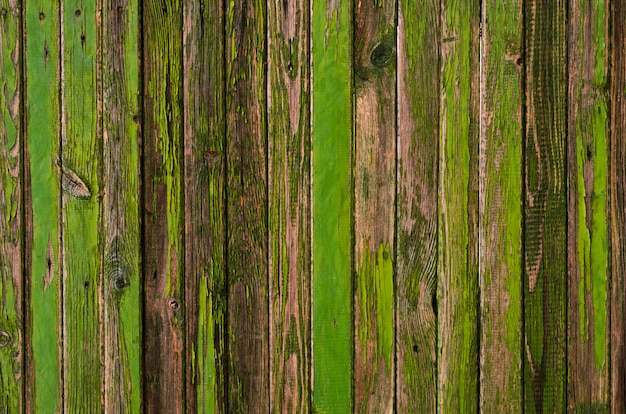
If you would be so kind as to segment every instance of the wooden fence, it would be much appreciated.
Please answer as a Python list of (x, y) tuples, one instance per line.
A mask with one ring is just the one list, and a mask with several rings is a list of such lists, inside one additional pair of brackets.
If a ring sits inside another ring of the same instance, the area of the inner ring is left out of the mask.
[(0, 0), (0, 413), (274, 412), (279, 413), (626, 413), (626, 0), (287, 0), (283, 1), (137, 0)]

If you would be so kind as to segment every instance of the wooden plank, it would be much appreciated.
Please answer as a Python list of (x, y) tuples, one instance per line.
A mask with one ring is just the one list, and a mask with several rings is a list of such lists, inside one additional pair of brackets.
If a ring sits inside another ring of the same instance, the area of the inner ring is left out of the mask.
[(27, 305), (28, 340), (27, 347), (27, 383), (26, 412), (59, 412), (62, 408), (60, 289), (59, 279), (61, 266), (59, 254), (59, 241), (60, 176), (57, 166), (59, 155), (60, 134), (59, 87), (60, 76), (59, 7), (57, 3), (34, 0), (24, 1), (25, 11), (25, 60), (26, 96), (24, 105), (25, 141), (24, 165), (25, 179), (25, 271), (29, 299)]
[(228, 350), (231, 359), (228, 373), (229, 389), (229, 412), (267, 412), (269, 407), (269, 340), (267, 204), (267, 150), (266, 109), (267, 100), (266, 77), (266, 2), (257, 0), (239, 4), (229, 3), (226, 10), (226, 34), (231, 37), (226, 42), (226, 61), (227, 171), (227, 250), (229, 290)]
[(568, 386), (567, 393), (568, 409), (573, 412), (609, 412), (608, 310), (608, 266), (607, 177), (608, 157), (607, 123), (608, 104), (604, 92), (607, 85), (608, 54), (605, 47), (608, 42), (607, 17), (604, 0), (587, 1), (570, 0), (568, 10), (568, 57), (569, 65), (567, 166), (569, 187), (568, 210), (568, 350)]
[(348, 412), (352, 410), (353, 401), (352, 386), (352, 279), (351, 235), (353, 226), (351, 196), (353, 187), (351, 176), (352, 154), (352, 87), (351, 65), (352, 59), (351, 38), (352, 2), (348, 0), (329, 1), (313, 0), (312, 7), (311, 45), (312, 49), (312, 144), (313, 295), (313, 412)]
[(225, 142), (224, 93), (225, 89), (224, 66), (224, 13), (221, 2), (188, 1), (184, 5), (183, 61), (184, 69), (183, 77), (185, 178), (185, 285), (187, 335), (186, 356), (186, 396), (188, 412), (200, 412), (204, 413), (227, 412), (226, 381), (227, 360), (225, 323), (227, 318), (225, 243)]
[(440, 78), (432, 74), (439, 74), (439, 49), (441, 37), (440, 1), (430, 0), (418, 6), (417, 2), (402, 0), (398, 6), (398, 100), (397, 113), (398, 131), (397, 154), (397, 214), (396, 219), (397, 233), (396, 352), (397, 365), (396, 378), (396, 412), (436, 413), (438, 380), (437, 367), (437, 270), (438, 152), (440, 93)]
[(610, 266), (611, 270), (610, 323), (610, 384), (611, 412), (615, 414), (626, 412), (626, 269), (626, 235), (623, 231), (626, 227), (626, 164), (626, 23), (626, 3), (622, 0), (611, 0), (609, 4), (610, 10), (610, 69), (610, 87), (609, 92), (611, 107), (610, 123), (609, 170), (609, 181), (608, 185), (610, 226), (609, 233)]
[(22, 258), (23, 234), (22, 228), (23, 212), (23, 177), (21, 100), (22, 90), (22, 44), (21, 33), (22, 25), (20, 5), (17, 1), (2, 0), (0, 4), (0, 88), (3, 92), (0, 96), (0, 368), (0, 406), (8, 412), (23, 412), (25, 367), (24, 366), (24, 287)]
[(476, 87), (479, 83), (478, 49), (480, 9), (478, 1), (459, 2), (450, 0), (442, 2), (441, 108), (439, 214), (438, 314), (439, 380), (439, 411), (443, 413), (469, 413), (478, 411), (479, 370), (478, 293), (478, 176), (479, 94)]
[(157, 412), (179, 413), (185, 412), (184, 381), (184, 317), (185, 313), (183, 275), (184, 218), (182, 116), (182, 6), (178, 0), (154, 0), (143, 3), (143, 98), (144, 122), (142, 126), (143, 148), (144, 253), (144, 349), (150, 351), (144, 353), (144, 408), (146, 412)]
[(395, 345), (394, 336), (394, 268), (393, 264), (395, 213), (396, 127), (395, 105), (396, 99), (396, 2), (391, 0), (375, 2), (356, 2), (354, 13), (354, 86), (355, 90), (354, 199), (354, 234), (355, 288), (354, 299), (355, 333), (354, 378), (355, 412), (392, 412), (394, 400)]
[(567, 112), (566, 2), (562, 0), (551, 2), (530, 0), (525, 3), (526, 23), (525, 33), (526, 79), (525, 199), (524, 225), (525, 255), (524, 269), (526, 277), (524, 290), (525, 306), (524, 361), (525, 413), (562, 412), (566, 410), (566, 271), (567, 243), (566, 154), (565, 139), (567, 131), (566, 119)]
[(115, 0), (105, 2), (102, 11), (102, 68), (100, 72), (102, 81), (102, 96), (99, 109), (102, 121), (103, 147), (103, 195), (102, 238), (103, 306), (104, 378), (103, 387), (104, 412), (140, 412), (143, 395), (141, 382), (142, 356), (141, 347), (142, 327), (141, 300), (142, 282), (140, 264), (141, 250), (140, 246), (139, 177), (139, 127), (140, 113), (138, 92), (139, 88), (139, 4), (137, 0)]
[(523, 403), (522, 370), (522, 214), (522, 194), (523, 90), (523, 30), (522, 1), (501, 2), (487, 1), (482, 3), (481, 69), (480, 90), (481, 98), (479, 215), (481, 309), (480, 314), (481, 333), (480, 346), (480, 412), (522, 412)]
[(310, 3), (306, 0), (287, 2), (268, 2), (268, 137), (269, 235), (270, 307), (270, 412), (291, 413), (308, 413), (310, 408), (311, 352), (310, 296), (311, 292), (311, 192), (310, 165), (311, 161), (310, 110), (310, 58), (309, 41)]

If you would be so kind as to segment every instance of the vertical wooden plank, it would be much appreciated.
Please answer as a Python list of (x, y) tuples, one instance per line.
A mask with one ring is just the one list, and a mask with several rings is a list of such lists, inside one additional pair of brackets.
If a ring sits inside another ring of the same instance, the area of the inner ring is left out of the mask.
[(24, 4), (26, 21), (24, 26), (26, 95), (25, 102), (25, 137), (26, 141), (24, 159), (25, 181), (26, 236), (25, 251), (25, 270), (29, 300), (27, 304), (29, 342), (27, 346), (28, 361), (26, 411), (31, 412), (59, 412), (62, 408), (61, 334), (59, 279), (61, 266), (59, 254), (59, 239), (60, 175), (58, 169), (60, 127), (59, 94), (60, 67), (59, 16), (59, 6), (57, 2), (38, 0), (26, 0)]
[(356, 2), (354, 20), (354, 84), (355, 92), (354, 194), (355, 204), (354, 234), (355, 287), (354, 300), (355, 332), (354, 337), (355, 345), (354, 366), (355, 412), (389, 412), (393, 411), (395, 359), (394, 354), (394, 319), (393, 298), (394, 294), (393, 267), (395, 212), (396, 126), (395, 106), (396, 98), (396, 2), (392, 0)]
[(499, 2), (490, 0), (482, 3), (481, 71), (480, 88), (481, 97), (479, 218), (480, 256), (481, 337), (480, 348), (480, 412), (523, 412), (522, 363), (522, 207), (523, 77), (523, 5), (522, 1)]
[(570, 0), (568, 10), (568, 57), (569, 65), (567, 165), (569, 188), (568, 211), (568, 373), (568, 409), (572, 412), (608, 412), (609, 405), (608, 314), (608, 266), (607, 177), (608, 158), (607, 121), (608, 103), (605, 96), (607, 83), (608, 56), (606, 49), (608, 31), (604, 0), (585, 1), (581, 0)]
[(442, 61), (440, 158), (439, 221), (439, 276), (438, 297), (439, 391), (439, 411), (443, 413), (469, 413), (478, 411), (479, 372), (478, 367), (478, 287), (478, 205), (477, 201), (478, 143), (479, 75), (478, 58), (480, 9), (478, 1), (467, 1), (459, 2), (450, 0), (442, 2)]
[(104, 412), (136, 413), (141, 411), (142, 391), (141, 365), (142, 357), (141, 346), (142, 310), (141, 297), (142, 283), (140, 263), (139, 160), (139, 58), (139, 4), (137, 0), (113, 0), (102, 4), (102, 95), (99, 107), (102, 121), (103, 147), (102, 167), (103, 171), (103, 232), (101, 245), (103, 282), (104, 387)]
[(397, 206), (397, 234), (396, 355), (397, 363), (396, 386), (396, 412), (435, 413), (437, 400), (437, 301), (436, 297), (437, 277), (438, 147), (440, 108), (439, 48), (441, 39), (440, 2), (436, 0), (429, 0), (418, 6), (417, 2), (400, 0), (398, 10), (398, 83)]
[(267, 205), (266, 54), (266, 1), (255, 0), (243, 3), (228, 2), (226, 13), (226, 34), (231, 38), (226, 40), (226, 77), (227, 83), (226, 104), (227, 126), (227, 217), (228, 221), (227, 248), (229, 291), (228, 303), (229, 315), (228, 342), (231, 361), (228, 374), (229, 380), (229, 412), (267, 412), (269, 405), (269, 339)]
[(184, 381), (184, 339), (183, 242), (183, 172), (182, 111), (181, 107), (182, 93), (182, 6), (179, 0), (152, 0), (144, 2), (142, 23), (144, 73), (143, 77), (144, 93), (143, 156), (144, 214), (144, 284), (144, 349), (148, 350), (144, 355), (144, 407), (146, 412), (159, 412), (178, 413), (185, 412)]
[(610, 60), (611, 64), (610, 75), (610, 102), (611, 106), (610, 125), (609, 168), (609, 210), (610, 224), (609, 239), (611, 278), (610, 356), (611, 412), (615, 414), (626, 412), (626, 269), (626, 235), (623, 231), (626, 227), (626, 150), (626, 3), (622, 0), (610, 0)]
[(186, 396), (188, 412), (200, 412), (204, 413), (227, 412), (227, 401), (225, 388), (227, 359), (225, 323), (227, 319), (225, 242), (225, 200), (224, 93), (225, 89), (224, 68), (224, 13), (221, 2), (188, 1), (184, 4), (183, 47), (184, 71), (183, 75), (185, 183), (185, 288), (187, 338), (186, 355)]
[(101, 406), (100, 388), (102, 375), (99, 312), (100, 276), (101, 259), (99, 245), (100, 193), (101, 141), (97, 136), (96, 57), (96, 8), (95, 1), (76, 0), (63, 2), (61, 22), (61, 156), (58, 167), (61, 179), (61, 232), (62, 294), (64, 398), (64, 412), (98, 411)]
[(22, 264), (24, 235), (22, 231), (23, 207), (22, 145), (21, 98), (22, 91), (21, 42), (22, 25), (20, 5), (18, 1), (2, 0), (0, 6), (0, 88), (3, 92), (0, 96), (0, 368), (0, 406), (8, 412), (22, 412), (24, 392), (24, 314), (23, 303), (24, 297)]
[(524, 343), (526, 359), (524, 365), (525, 413), (562, 412), (566, 409), (566, 273), (567, 241), (566, 157), (567, 109), (566, 3), (562, 0), (547, 2), (530, 0), (525, 3), (526, 109), (524, 234), (525, 244), (525, 336)]
[(311, 247), (310, 112), (310, 56), (309, 43), (310, 2), (306, 0), (287, 2), (268, 2), (268, 160), (269, 212), (270, 326), (270, 412), (285, 413), (308, 413), (310, 408), (311, 350), (310, 302), (311, 286)]
[(312, 154), (313, 287), (313, 410), (319, 412), (350, 412), (353, 406), (352, 383), (352, 264), (351, 249), (352, 219), (351, 196), (353, 186), (351, 176), (352, 154), (352, 82), (351, 69), (352, 55), (351, 40), (352, 2), (348, 0), (331, 1), (313, 0), (312, 5)]

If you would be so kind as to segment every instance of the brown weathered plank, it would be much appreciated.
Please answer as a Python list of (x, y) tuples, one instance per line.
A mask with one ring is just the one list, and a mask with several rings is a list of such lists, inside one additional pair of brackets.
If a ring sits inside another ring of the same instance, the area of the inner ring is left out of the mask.
[(144, 121), (142, 133), (143, 138), (144, 264), (144, 350), (144, 403), (146, 412), (165, 413), (178, 413), (185, 412), (184, 390), (185, 386), (183, 362), (184, 354), (184, 298), (182, 270), (183, 254), (183, 174), (182, 110), (181, 106), (182, 94), (182, 7), (179, 1), (154, 0), (143, 3), (143, 85)]
[(606, 190), (608, 158), (607, 148), (608, 110), (604, 91), (607, 85), (608, 55), (605, 46), (608, 42), (607, 17), (604, 0), (570, 0), (568, 10), (568, 55), (569, 67), (567, 164), (569, 188), (568, 213), (568, 367), (568, 409), (573, 412), (607, 412), (609, 403), (608, 292), (607, 194)]
[(354, 193), (355, 207), (354, 239), (355, 281), (354, 305), (355, 329), (354, 382), (356, 412), (391, 412), (393, 408), (395, 363), (394, 350), (393, 270), (395, 203), (396, 119), (395, 114), (396, 88), (396, 40), (395, 19), (396, 2), (392, 0), (355, 2), (354, 26), (353, 30), (354, 42), (355, 126)]
[(310, 119), (309, 22), (310, 6), (307, 0), (296, 0), (288, 2), (268, 2), (268, 129), (269, 133), (268, 152), (269, 219), (268, 228), (269, 241), (270, 357), (270, 412), (283, 413), (308, 413), (310, 408), (311, 354), (310, 297), (311, 293), (311, 240)]
[(228, 375), (230, 412), (267, 412), (269, 405), (268, 265), (267, 214), (267, 186), (266, 87), (265, 70), (266, 2), (256, 0), (243, 3), (229, 3), (226, 12), (226, 34), (231, 38), (226, 41), (226, 107), (227, 127), (226, 160), (227, 182), (227, 259), (229, 288), (228, 350), (230, 359)]
[(227, 317), (225, 245), (225, 178), (224, 59), (224, 14), (221, 2), (187, 1), (184, 5), (183, 59), (184, 71), (183, 78), (185, 179), (185, 248), (186, 354), (186, 399), (188, 412), (227, 412), (226, 386), (225, 382), (227, 362), (225, 321)]
[(440, 80), (438, 76), (426, 75), (439, 73), (439, 43), (441, 38), (439, 1), (428, 1), (418, 7), (417, 2), (402, 0), (398, 8), (398, 82), (397, 209), (396, 223), (397, 227), (396, 330), (397, 369), (396, 374), (396, 412), (436, 413), (437, 396), (437, 304), (436, 299), (437, 277), (438, 145), (439, 130)]
[(562, 0), (548, 2), (528, 0), (525, 5), (526, 104), (524, 237), (525, 241), (525, 285), (524, 289), (525, 311), (524, 367), (525, 409), (526, 413), (563, 412), (566, 408), (566, 270), (567, 236), (566, 162), (567, 70), (566, 47), (566, 2)]

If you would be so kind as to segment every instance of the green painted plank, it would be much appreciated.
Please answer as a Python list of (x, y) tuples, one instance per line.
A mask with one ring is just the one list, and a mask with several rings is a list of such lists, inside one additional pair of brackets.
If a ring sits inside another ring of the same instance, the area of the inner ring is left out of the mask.
[(525, 277), (524, 298), (525, 304), (524, 363), (525, 413), (562, 412), (566, 410), (566, 306), (567, 246), (566, 151), (567, 115), (566, 0), (547, 2), (530, 0), (525, 3), (526, 109), (524, 235), (525, 243)]
[(522, 222), (522, 189), (523, 95), (523, 6), (522, 1), (498, 2), (488, 1), (482, 3), (481, 72), (480, 92), (482, 96), (481, 115), (480, 184), (480, 295), (481, 299), (480, 322), (481, 326), (480, 353), (480, 408), (482, 412), (506, 413), (523, 412), (522, 362)]
[(100, 192), (101, 144), (97, 132), (96, 59), (96, 1), (65, 2), (61, 11), (61, 52), (62, 56), (61, 77), (61, 152), (60, 167), (62, 192), (61, 197), (61, 251), (63, 344), (64, 412), (97, 411), (100, 407), (100, 387), (102, 372), (100, 361), (101, 340), (99, 318), (100, 269), (101, 265), (100, 244)]
[(478, 49), (480, 9), (478, 0), (465, 1), (447, 0), (442, 3), (441, 98), (441, 119), (439, 169), (439, 217), (438, 238), (439, 242), (438, 283), (438, 326), (439, 370), (438, 411), (442, 413), (472, 413), (478, 410), (479, 371), (478, 292), (478, 236), (477, 221), (478, 211), (477, 188), (479, 115), (477, 86), (479, 82)]
[[(436, 294), (437, 280), (438, 142), (439, 133), (440, 85), (439, 72), (439, 51), (441, 36), (440, 13), (440, 1), (430, 0), (420, 5), (416, 2), (401, 0), (398, 7), (398, 100), (397, 107), (398, 131), (397, 154), (397, 212), (396, 221), (397, 231), (396, 356), (397, 361), (396, 380), (396, 412), (436, 413), (438, 380), (437, 371), (437, 311)], [(428, 72), (432, 76), (422, 76)]]
[(103, 150), (102, 154), (103, 182), (102, 240), (100, 248), (103, 255), (103, 309), (104, 387), (103, 392), (104, 412), (141, 412), (142, 388), (142, 354), (141, 347), (142, 329), (141, 298), (142, 282), (140, 264), (139, 160), (138, 123), (140, 112), (137, 92), (139, 88), (138, 45), (139, 4), (137, 0), (115, 0), (106, 2), (102, 10), (102, 67), (98, 74), (101, 81), (102, 93), (100, 114), (102, 121)]
[(352, 162), (352, 91), (351, 64), (352, 58), (351, 39), (352, 2), (348, 0), (329, 2), (313, 0), (312, 9), (312, 123), (313, 271), (313, 410), (322, 413), (351, 411), (353, 402), (352, 389), (352, 285), (351, 276), (352, 190), (351, 168)]
[(569, 28), (568, 54), (569, 66), (568, 131), (567, 162), (569, 187), (568, 224), (568, 409), (574, 412), (584, 412), (592, 407), (598, 412), (608, 412), (609, 407), (608, 332), (608, 239), (607, 205), (608, 155), (608, 104), (604, 92), (608, 82), (607, 23), (604, 0), (590, 1), (570, 0), (568, 10)]
[(268, 113), (269, 226), (270, 316), (270, 412), (281, 413), (306, 413), (310, 411), (311, 351), (310, 295), (311, 291), (311, 192), (310, 165), (311, 161), (310, 108), (310, 58), (309, 41), (310, 3), (306, 0), (287, 2), (268, 2), (268, 74), (269, 78)]
[(186, 350), (186, 399), (188, 412), (200, 412), (204, 413), (227, 412), (226, 384), (227, 354), (226, 349), (225, 324), (227, 316), (225, 242), (225, 143), (224, 92), (225, 88), (224, 67), (224, 13), (221, 2), (188, 1), (184, 4), (183, 63), (184, 69), (183, 80), (185, 176), (185, 281), (187, 337)]
[(393, 256), (394, 250), (396, 146), (396, 115), (395, 111), (396, 93), (396, 2), (392, 0), (375, 2), (356, 2), (354, 12), (354, 91), (355, 95), (354, 180), (354, 242), (355, 278), (354, 309), (355, 325), (354, 386), (355, 412), (392, 412), (394, 403), (394, 374), (395, 368), (394, 345), (394, 271)]
[(28, 323), (27, 365), (28, 363), (26, 410), (36, 412), (58, 412), (62, 409), (61, 374), (61, 346), (60, 291), (59, 278), (61, 266), (59, 255), (59, 236), (60, 179), (57, 164), (59, 156), (60, 128), (59, 116), (60, 44), (59, 6), (56, 2), (29, 0), (24, 2), (25, 10), (25, 66), (25, 78), (28, 79), (25, 103), (25, 144), (24, 164), (25, 172), (26, 246), (25, 274), (29, 282)]
[(266, 29), (267, 17), (266, 2), (258, 0), (238, 4), (234, 0), (227, 3), (226, 14), (226, 126), (227, 215), (228, 225), (227, 239), (228, 295), (229, 412), (267, 412), (269, 408), (269, 337), (267, 204), (267, 142)]
[(184, 347), (185, 313), (183, 273), (184, 247), (183, 141), (182, 108), (182, 6), (179, 0), (154, 0), (143, 3), (142, 30), (143, 48), (143, 122), (142, 129), (143, 155), (144, 265), (144, 335), (143, 348), (149, 351), (144, 353), (144, 409), (149, 412), (185, 413)]
[(23, 350), (24, 340), (24, 311), (23, 307), (24, 289), (22, 256), (23, 235), (22, 228), (23, 213), (22, 192), (22, 128), (21, 109), (22, 77), (21, 56), (21, 17), (20, 4), (16, 1), (2, 0), (0, 4), (0, 69), (0, 88), (3, 92), (0, 97), (0, 285), (0, 407), (8, 412), (23, 412), (25, 371)]

